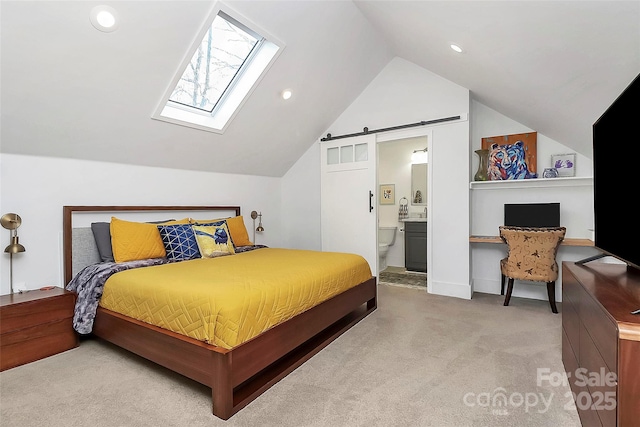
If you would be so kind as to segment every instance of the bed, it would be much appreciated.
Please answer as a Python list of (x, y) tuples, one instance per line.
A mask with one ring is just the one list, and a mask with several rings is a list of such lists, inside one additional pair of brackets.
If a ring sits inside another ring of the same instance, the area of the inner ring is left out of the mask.
[[(316, 301), (306, 298), (294, 311), (274, 310), (283, 316), (273, 324), (265, 323), (252, 332), (244, 332), (232, 322), (221, 322), (226, 311), (248, 313), (262, 310), (263, 304), (232, 307), (233, 295), (228, 293), (228, 301), (218, 295), (219, 306), (211, 316), (210, 330), (217, 329), (216, 325), (231, 323), (233, 333), (229, 339), (229, 327), (222, 339), (217, 336), (190, 336), (167, 327), (161, 327), (104, 307), (98, 307), (93, 321), (92, 334), (210, 387), (212, 391), (213, 414), (222, 419), (228, 419), (339, 336), (376, 309), (376, 279), (368, 271), (366, 276), (359, 275), (356, 283), (340, 289), (341, 275), (333, 276), (323, 282), (331, 282), (334, 286), (333, 291)], [(94, 236), (84, 227), (75, 225), (75, 216), (84, 214), (123, 215), (127, 213), (165, 215), (175, 212), (194, 212), (212, 217), (240, 216), (240, 208), (236, 206), (64, 206), (63, 211), (63, 242), (65, 283), (70, 283), (78, 273), (92, 263), (101, 261), (96, 257)], [(167, 276), (166, 272), (182, 268), (200, 266), (206, 271), (211, 271), (210, 265), (215, 261), (215, 271), (238, 271), (240, 263), (246, 262), (254, 268), (266, 263), (274, 267), (261, 277), (269, 278), (272, 288), (279, 279), (284, 284), (282, 289), (294, 289), (294, 296), (299, 294), (296, 281), (318, 280), (294, 274), (293, 269), (272, 260), (283, 256), (284, 249), (255, 247), (245, 253), (208, 260), (191, 260), (170, 265), (166, 264), (128, 270), (114, 275), (105, 283), (105, 296), (117, 289), (115, 277), (126, 284), (133, 276), (154, 271), (162, 271), (161, 276)], [(249, 292), (258, 286), (255, 277), (242, 282)], [(317, 293), (322, 293), (325, 285), (316, 283)], [(285, 301), (296, 299), (278, 294)], [(307, 251), (302, 257), (312, 256), (312, 251)], [(193, 286), (185, 278), (184, 287)], [(336, 260), (326, 260), (332, 265)], [(185, 290), (190, 296), (194, 292)]]

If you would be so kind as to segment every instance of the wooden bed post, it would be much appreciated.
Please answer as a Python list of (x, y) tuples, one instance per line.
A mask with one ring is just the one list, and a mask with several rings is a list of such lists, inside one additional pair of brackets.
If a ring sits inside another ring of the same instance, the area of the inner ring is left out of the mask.
[(232, 352), (212, 352), (213, 357), (212, 398), (213, 407), (212, 411), (214, 415), (224, 420), (228, 420), (234, 413), (233, 404), (232, 362)]

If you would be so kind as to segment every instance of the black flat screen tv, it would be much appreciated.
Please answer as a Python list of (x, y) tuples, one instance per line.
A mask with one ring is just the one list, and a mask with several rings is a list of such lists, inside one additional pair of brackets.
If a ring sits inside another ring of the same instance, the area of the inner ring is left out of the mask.
[(624, 262), (636, 272), (640, 271), (640, 210), (638, 206), (640, 186), (640, 159), (640, 75), (638, 75), (593, 125), (593, 164), (595, 245), (597, 249)]
[(504, 204), (504, 226), (533, 227), (560, 227), (560, 203), (523, 203), (521, 204)]

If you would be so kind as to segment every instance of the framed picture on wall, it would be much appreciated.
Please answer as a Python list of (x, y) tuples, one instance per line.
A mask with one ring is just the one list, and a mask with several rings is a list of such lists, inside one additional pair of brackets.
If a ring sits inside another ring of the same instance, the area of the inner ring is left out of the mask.
[[(481, 148), (489, 150), (488, 169), (488, 176), (489, 180), (502, 180), (525, 179), (537, 178), (537, 132), (527, 132), (529, 133), (513, 134), (481, 138)], [(508, 159), (511, 161), (507, 162), (503, 159)]]
[(551, 156), (551, 167), (557, 169), (559, 177), (571, 177), (575, 176), (575, 171), (576, 153), (568, 153), (566, 154), (555, 154)]
[(379, 200), (379, 205), (391, 205), (395, 204), (395, 184), (383, 184), (385, 185), (380, 185)]

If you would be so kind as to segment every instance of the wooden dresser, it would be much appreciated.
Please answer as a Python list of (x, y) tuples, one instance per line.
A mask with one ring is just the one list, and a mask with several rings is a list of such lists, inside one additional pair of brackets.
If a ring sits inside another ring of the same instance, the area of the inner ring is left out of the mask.
[(640, 315), (632, 315), (631, 311), (640, 309), (640, 275), (628, 273), (625, 265), (593, 262), (581, 265), (563, 261), (562, 268), (563, 301), (562, 306), (562, 357), (576, 405), (583, 426), (640, 426)]
[(34, 290), (26, 292), (0, 296), (0, 371), (2, 371), (68, 350), (78, 345), (78, 337), (72, 326), (75, 301), (75, 294), (57, 287), (49, 290)]

